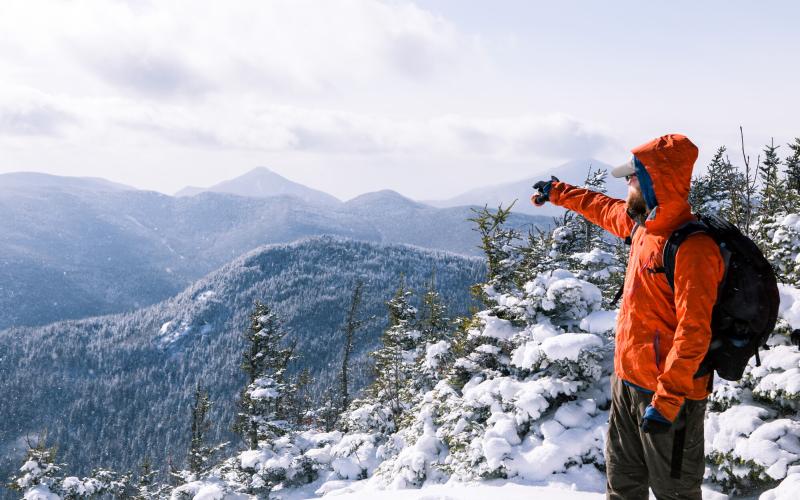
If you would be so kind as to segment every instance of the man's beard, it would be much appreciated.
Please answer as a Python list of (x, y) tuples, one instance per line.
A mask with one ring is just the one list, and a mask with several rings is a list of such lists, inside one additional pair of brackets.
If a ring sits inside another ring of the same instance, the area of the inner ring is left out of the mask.
[(643, 224), (648, 212), (647, 206), (640, 190), (635, 188), (633, 189), (629, 189), (627, 200), (627, 212), (629, 216), (640, 224)]

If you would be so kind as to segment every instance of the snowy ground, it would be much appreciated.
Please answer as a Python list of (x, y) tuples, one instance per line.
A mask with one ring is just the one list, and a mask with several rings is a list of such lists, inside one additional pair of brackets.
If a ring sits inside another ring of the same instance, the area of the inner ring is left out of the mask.
[[(445, 484), (426, 486), (420, 489), (382, 490), (376, 489), (370, 481), (330, 481), (323, 484), (319, 481), (284, 496), (277, 492), (276, 498), (283, 500), (307, 500), (319, 498), (320, 493), (325, 492), (324, 498), (334, 498), (338, 500), (517, 500), (541, 499), (546, 500), (605, 500), (605, 477), (598, 471), (592, 473), (570, 477), (562, 476), (562, 481), (556, 481), (533, 484), (504, 480), (500, 480), (466, 483), (452, 482)], [(726, 500), (728, 496), (703, 485), (703, 500)], [(655, 499), (651, 492), (650, 499)]]
[[(547, 486), (526, 485), (507, 482), (483, 482), (477, 483), (442, 485), (436, 485), (420, 489), (398, 490), (377, 490), (364, 488), (357, 491), (352, 491), (359, 488), (347, 488), (325, 495), (341, 500), (484, 500), (489, 499), (510, 500), (550, 499), (567, 500), (605, 500), (605, 493), (579, 491), (566, 484), (554, 484)], [(710, 489), (703, 486), (703, 500), (717, 500), (728, 499), (728, 496)], [(301, 496), (296, 499), (314, 498)]]

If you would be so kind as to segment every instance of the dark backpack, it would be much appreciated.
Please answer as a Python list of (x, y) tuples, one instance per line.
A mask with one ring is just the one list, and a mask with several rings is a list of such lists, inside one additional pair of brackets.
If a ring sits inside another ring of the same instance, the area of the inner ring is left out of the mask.
[(711, 325), (712, 337), (709, 349), (694, 378), (716, 371), (721, 378), (732, 381), (740, 380), (751, 356), (756, 356), (756, 363), (760, 366), (758, 349), (765, 345), (776, 324), (780, 299), (774, 270), (753, 241), (739, 231), (737, 227), (719, 216), (698, 216), (698, 221), (690, 222), (674, 231), (665, 245), (663, 255), (664, 270), (670, 287), (674, 288), (675, 259), (679, 247), (687, 237), (698, 232), (702, 232), (712, 237), (718, 243), (726, 268), (725, 275), (719, 289), (717, 301), (713, 309)]

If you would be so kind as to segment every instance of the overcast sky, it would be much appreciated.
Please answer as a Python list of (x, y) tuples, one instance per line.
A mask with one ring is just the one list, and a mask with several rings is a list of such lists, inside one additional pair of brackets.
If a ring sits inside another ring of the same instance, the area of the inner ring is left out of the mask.
[(772, 138), (782, 145), (800, 134), (799, 2), (693, 1), (650, 2), (429, 0), (420, 2), (357, 0), (216, 1), (4, 1), (0, 7), (0, 172), (37, 171), (61, 175), (94, 176), (171, 194), (186, 185), (207, 186), (261, 166), (344, 199), (386, 187), (418, 199), (446, 198), (477, 186), (535, 175), (566, 161), (592, 157), (613, 164), (626, 160), (631, 148), (662, 133), (684, 132), (701, 148), (701, 164), (720, 146), (738, 147), (738, 126), (743, 125), (751, 154)]

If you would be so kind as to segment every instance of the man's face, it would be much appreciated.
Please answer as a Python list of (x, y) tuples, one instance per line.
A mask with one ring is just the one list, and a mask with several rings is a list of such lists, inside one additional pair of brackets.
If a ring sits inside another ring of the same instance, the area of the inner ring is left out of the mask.
[(627, 178), (628, 187), (627, 206), (627, 212), (635, 219), (646, 216), (648, 212), (646, 204), (642, 194), (638, 180), (635, 174)]

